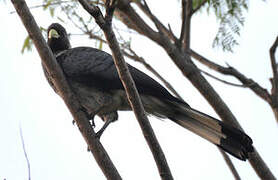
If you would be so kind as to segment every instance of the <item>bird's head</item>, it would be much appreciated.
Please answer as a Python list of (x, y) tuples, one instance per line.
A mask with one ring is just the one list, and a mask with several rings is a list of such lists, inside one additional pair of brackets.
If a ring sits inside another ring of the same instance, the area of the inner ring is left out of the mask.
[(48, 38), (48, 40), (47, 42), (53, 53), (56, 54), (64, 50), (66, 50), (70, 48), (70, 44), (67, 33), (64, 27), (61, 25), (57, 23), (52, 23), (48, 28), (47, 34)]

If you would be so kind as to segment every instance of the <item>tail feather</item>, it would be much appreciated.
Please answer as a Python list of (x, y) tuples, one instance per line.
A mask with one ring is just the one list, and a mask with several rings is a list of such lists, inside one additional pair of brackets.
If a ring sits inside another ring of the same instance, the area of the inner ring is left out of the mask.
[(192, 109), (188, 107), (182, 107), (182, 111), (180, 111), (173, 117), (168, 118), (172, 120), (183, 127), (193, 132), (209, 141), (213, 143), (227, 152), (239, 159), (244, 160), (248, 159), (248, 153), (253, 152), (252, 139), (242, 131), (216, 119), (196, 110)]

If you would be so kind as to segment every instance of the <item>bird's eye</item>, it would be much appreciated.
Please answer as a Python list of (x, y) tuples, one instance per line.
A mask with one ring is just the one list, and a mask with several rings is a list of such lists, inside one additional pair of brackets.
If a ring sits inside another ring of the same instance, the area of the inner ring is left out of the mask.
[(49, 39), (54, 38), (59, 38), (60, 36), (58, 32), (54, 29), (50, 29), (49, 34), (48, 32), (48, 37)]

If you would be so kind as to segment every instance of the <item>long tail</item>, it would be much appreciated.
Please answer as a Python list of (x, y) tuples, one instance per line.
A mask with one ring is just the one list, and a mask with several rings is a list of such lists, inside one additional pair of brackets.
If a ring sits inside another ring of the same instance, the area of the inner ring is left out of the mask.
[(248, 157), (248, 152), (253, 152), (252, 139), (247, 135), (243, 132), (238, 129), (218, 120), (203, 113), (188, 107), (184, 107), (178, 106), (183, 109), (181, 114), (181, 110), (173, 117), (167, 117), (172, 120), (181, 126), (195, 133), (216, 145), (237, 158), (245, 161)]

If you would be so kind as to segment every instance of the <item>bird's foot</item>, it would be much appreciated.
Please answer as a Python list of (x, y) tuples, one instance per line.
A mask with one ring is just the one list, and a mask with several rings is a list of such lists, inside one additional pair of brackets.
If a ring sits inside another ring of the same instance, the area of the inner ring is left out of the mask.
[(104, 124), (100, 130), (96, 133), (96, 136), (99, 140), (101, 136), (110, 123), (114, 121), (115, 120), (109, 118), (107, 119), (106, 120)]
[(96, 133), (96, 137), (100, 139), (101, 136), (105, 130), (109, 125), (111, 123), (117, 120), (118, 119), (118, 115), (117, 112), (112, 112), (114, 113), (107, 114), (101, 117), (104, 122), (105, 120), (105, 122), (101, 129)]

